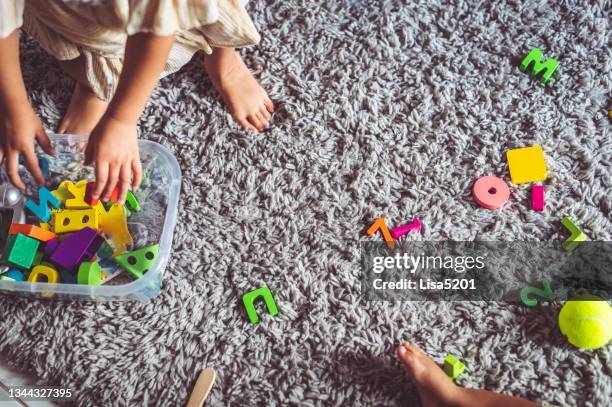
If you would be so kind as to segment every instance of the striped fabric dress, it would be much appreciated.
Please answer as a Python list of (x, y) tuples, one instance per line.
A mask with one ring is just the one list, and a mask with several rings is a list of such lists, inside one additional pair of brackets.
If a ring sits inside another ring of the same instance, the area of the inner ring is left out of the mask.
[(137, 33), (150, 33), (161, 36), (175, 34), (175, 41), (161, 78), (178, 70), (191, 59), (194, 53), (201, 49), (209, 55), (214, 47), (240, 47), (257, 44), (260, 37), (244, 7), (245, 2), (234, 0), (108, 0), (86, 1), (50, 0), (1, 0), (0, 5), (0, 37), (5, 38), (17, 29), (21, 28), (38, 41), (41, 47), (59, 60), (69, 60), (82, 56), (86, 64), (86, 75), (91, 89), (101, 100), (110, 100), (115, 91), (123, 63), (124, 47), (128, 36)]

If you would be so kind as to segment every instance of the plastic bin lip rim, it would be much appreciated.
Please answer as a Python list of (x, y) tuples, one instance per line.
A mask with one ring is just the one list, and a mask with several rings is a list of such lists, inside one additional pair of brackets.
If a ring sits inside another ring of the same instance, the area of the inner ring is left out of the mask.
[[(152, 267), (156, 272), (146, 274), (141, 278), (127, 284), (117, 285), (105, 285), (97, 286), (70, 284), (31, 283), (26, 281), (0, 281), (0, 291), (17, 291), (35, 293), (51, 292), (55, 294), (61, 294), (108, 297), (121, 297), (145, 288), (159, 274), (164, 270), (168, 262), (171, 247), (173, 232), (176, 222), (182, 175), (178, 162), (172, 153), (164, 146), (153, 141), (138, 139), (139, 144), (156, 146), (164, 157), (170, 162), (171, 170), (173, 176), (169, 187), (168, 202), (160, 242), (160, 250), (157, 258)], [(47, 133), (51, 139), (61, 139), (78, 142), (87, 140), (87, 136), (65, 134)]]

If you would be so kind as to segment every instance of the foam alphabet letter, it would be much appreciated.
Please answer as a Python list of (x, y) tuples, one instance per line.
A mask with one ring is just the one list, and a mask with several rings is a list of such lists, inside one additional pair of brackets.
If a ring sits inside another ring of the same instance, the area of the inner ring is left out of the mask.
[(242, 298), (248, 318), (252, 324), (257, 324), (259, 321), (259, 317), (255, 308), (254, 302), (256, 301), (258, 297), (262, 297), (268, 309), (269, 313), (273, 316), (278, 315), (278, 309), (274, 299), (268, 287), (263, 287), (244, 294)]
[(27, 200), (25, 206), (36, 216), (44, 222), (48, 222), (51, 214), (49, 204), (54, 207), (59, 209), (61, 204), (60, 200), (53, 195), (46, 187), (42, 187), (38, 190), (39, 202), (37, 205), (33, 200)]
[(534, 48), (522, 61), (520, 65), (521, 71), (526, 72), (530, 65), (533, 64), (533, 67), (532, 71), (533, 75), (537, 77), (543, 71), (541, 82), (545, 84), (549, 82), (553, 74), (558, 67), (560, 63), (556, 60), (551, 58), (543, 62), (542, 61), (543, 54), (538, 48)]

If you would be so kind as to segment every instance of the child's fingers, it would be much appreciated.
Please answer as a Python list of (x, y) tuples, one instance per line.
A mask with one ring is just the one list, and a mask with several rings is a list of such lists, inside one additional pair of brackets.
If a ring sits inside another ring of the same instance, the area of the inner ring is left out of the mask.
[(14, 186), (23, 191), (25, 190), (25, 185), (21, 179), (18, 172), (18, 168), (19, 152), (14, 150), (7, 153), (7, 163), (6, 168), (9, 179)]
[(93, 191), (92, 196), (94, 199), (98, 199), (102, 191), (106, 184), (108, 176), (108, 163), (100, 161), (96, 163), (95, 167), (95, 171), (96, 177), (95, 187)]
[(118, 190), (118, 203), (123, 204), (125, 200), (129, 187), (131, 179), (131, 172), (132, 172), (130, 164), (127, 163), (122, 165), (120, 173), (119, 185)]
[(26, 168), (28, 169), (34, 178), (38, 186), (44, 185), (45, 180), (39, 165), (38, 159), (34, 151), (33, 146), (31, 150), (23, 153)]
[(136, 159), (132, 161), (131, 167), (133, 176), (132, 185), (132, 190), (135, 190), (139, 187), (142, 180), (142, 169), (140, 161), (140, 159)]
[[(3, 165), (4, 163), (4, 159), (5, 157), (4, 152), (4, 148), (0, 142), (0, 165)], [(4, 184), (3, 183), (1, 179), (0, 180), (0, 185)]]
[(93, 160), (95, 147), (95, 145), (90, 138), (87, 142), (85, 150), (84, 159), (84, 163), (85, 165), (89, 165), (93, 164)]
[(121, 168), (120, 164), (114, 164), (109, 166), (109, 174), (107, 183), (102, 196), (103, 201), (108, 201), (118, 181)]
[(54, 151), (50, 140), (44, 129), (41, 129), (36, 135), (36, 139), (44, 152), (49, 155), (54, 155)]

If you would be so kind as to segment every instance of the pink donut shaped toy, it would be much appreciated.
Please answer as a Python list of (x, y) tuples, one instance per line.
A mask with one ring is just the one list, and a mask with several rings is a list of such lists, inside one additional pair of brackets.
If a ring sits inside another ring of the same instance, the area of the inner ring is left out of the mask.
[(490, 176), (485, 176), (480, 178), (474, 183), (472, 192), (475, 201), (481, 206), (488, 209), (496, 209), (501, 207), (509, 200), (510, 192), (506, 182), (498, 177)]

